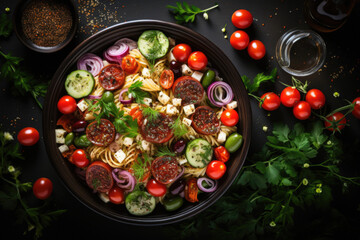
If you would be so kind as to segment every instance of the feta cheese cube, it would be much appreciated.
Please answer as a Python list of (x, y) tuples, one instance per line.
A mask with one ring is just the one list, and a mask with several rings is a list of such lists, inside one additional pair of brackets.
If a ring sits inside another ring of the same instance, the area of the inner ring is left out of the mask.
[(187, 161), (188, 160), (184, 157), (181, 157), (177, 158), (177, 160), (180, 166), (181, 165), (182, 165), (186, 163)]
[(65, 131), (67, 130), (61, 129), (55, 129), (56, 141), (56, 143), (60, 144), (64, 144), (65, 142), (65, 136), (67, 132)]
[(81, 100), (77, 103), (78, 108), (83, 112), (87, 109), (88, 109), (89, 106), (87, 102), (83, 99)]
[(181, 66), (182, 74), (184, 75), (191, 76), (193, 72), (193, 70), (192, 70), (187, 66), (189, 65), (184, 64)]
[(191, 76), (192, 77), (200, 82), (202, 78), (203, 74), (203, 73), (198, 71), (194, 71)]
[(130, 147), (133, 143), (134, 139), (133, 138), (125, 137), (123, 140), (123, 144), (128, 147)]
[(167, 104), (170, 99), (170, 97), (163, 92), (161, 91), (159, 94), (158, 99), (163, 105)]
[(166, 114), (171, 115), (169, 116), (177, 114), (179, 112), (178, 109), (171, 104), (167, 104), (166, 109)]
[(220, 143), (224, 143), (226, 140), (226, 133), (222, 131), (220, 131), (218, 135), (217, 141)]
[(229, 109), (233, 109), (237, 108), (237, 101), (233, 101), (229, 103), (225, 106)]
[(151, 73), (149, 69), (147, 68), (143, 68), (142, 71), (142, 75), (146, 78), (150, 78), (151, 77)]
[(108, 203), (110, 201), (108, 195), (105, 193), (99, 193), (98, 195), (103, 202)]
[(191, 126), (192, 120), (189, 119), (184, 117), (182, 121), (183, 123), (184, 124), (189, 127)]
[(186, 116), (188, 116), (195, 112), (195, 108), (194, 104), (191, 104), (184, 106), (183, 109)]
[(173, 105), (176, 106), (181, 106), (182, 99), (180, 98), (173, 98), (172, 101)]
[(150, 98), (144, 98), (143, 100), (146, 105), (149, 106), (151, 105), (152, 101), (152, 99)]
[(141, 143), (141, 148), (145, 151), (151, 150), (150, 149), (150, 143), (145, 140), (142, 140)]
[(120, 164), (126, 157), (126, 154), (122, 151), (124, 150), (122, 150), (121, 149), (117, 151), (114, 155), (114, 156), (117, 160)]
[(61, 153), (68, 151), (69, 151), (69, 147), (65, 144), (62, 145), (58, 147), (60, 148), (57, 149), (59, 149)]
[(176, 61), (176, 60), (171, 50), (167, 56), (169, 62), (173, 61), (172, 60)]

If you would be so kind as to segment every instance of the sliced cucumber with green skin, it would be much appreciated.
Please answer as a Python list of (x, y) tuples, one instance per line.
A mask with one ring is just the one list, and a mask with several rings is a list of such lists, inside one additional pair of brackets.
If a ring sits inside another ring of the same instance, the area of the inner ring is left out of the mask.
[(85, 97), (89, 95), (93, 90), (95, 83), (95, 81), (93, 75), (89, 72), (85, 70), (75, 70), (68, 75), (65, 82), (65, 88), (68, 94), (73, 97), (77, 99)]
[(190, 165), (196, 168), (202, 168), (206, 166), (212, 159), (213, 154), (213, 150), (211, 144), (207, 141), (204, 139), (199, 138), (193, 140), (188, 143), (186, 150), (186, 158)]
[(149, 214), (155, 209), (156, 203), (155, 198), (147, 192), (138, 190), (139, 191), (130, 192), (132, 193), (128, 194), (125, 200), (125, 205), (130, 214), (138, 216), (143, 216)]
[(163, 32), (156, 30), (147, 30), (141, 34), (138, 40), (138, 46), (141, 53), (148, 59), (154, 60), (163, 57), (167, 54), (169, 47), (169, 41), (167, 37)]

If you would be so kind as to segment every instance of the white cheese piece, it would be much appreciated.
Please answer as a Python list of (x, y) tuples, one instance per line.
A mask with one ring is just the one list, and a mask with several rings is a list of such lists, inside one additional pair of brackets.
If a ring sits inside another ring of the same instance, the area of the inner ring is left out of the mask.
[(203, 73), (198, 71), (194, 71), (191, 76), (192, 77), (198, 81), (200, 82), (203, 76)]
[(183, 107), (185, 115), (188, 116), (195, 112), (195, 108), (194, 104), (191, 104), (187, 105)]
[(103, 60), (103, 63), (104, 67), (110, 64), (110, 63), (105, 60)]
[(87, 102), (83, 99), (81, 100), (77, 103), (78, 108), (83, 112), (87, 109), (88, 109), (89, 106)]
[(226, 140), (226, 133), (222, 131), (220, 131), (218, 135), (217, 141), (220, 143), (224, 143)]
[(179, 112), (178, 109), (171, 104), (167, 104), (166, 109), (166, 114), (167, 114), (171, 116), (177, 114)]
[(108, 195), (105, 193), (99, 193), (98, 195), (103, 202), (108, 203), (110, 201)]
[(146, 105), (149, 106), (150, 106), (151, 102), (152, 104), (152, 99), (150, 98), (144, 98), (143, 100)]
[(84, 118), (87, 122), (88, 121), (95, 119), (95, 116), (91, 113), (88, 112), (88, 114), (87, 112)]
[(173, 51), (170, 51), (167, 56), (168, 60), (168, 62), (170, 62), (174, 60), (175, 62), (176, 60), (172, 52)]
[(151, 77), (151, 73), (149, 69), (147, 68), (143, 68), (142, 71), (142, 75), (146, 78), (150, 78)]
[(125, 137), (123, 140), (123, 144), (128, 147), (130, 147), (133, 143), (134, 139), (133, 138)]
[(170, 97), (163, 92), (161, 91), (159, 94), (158, 99), (163, 105), (167, 104), (170, 99)]
[(120, 164), (126, 157), (126, 154), (122, 151), (124, 150), (122, 150), (121, 149), (117, 151), (114, 155), (114, 156), (117, 160)]
[(193, 70), (192, 70), (187, 66), (189, 65), (184, 64), (181, 66), (182, 74), (184, 75), (191, 76), (193, 72)]
[(181, 165), (182, 165), (188, 162), (186, 158), (184, 157), (180, 157), (178, 158), (177, 159), (177, 160), (180, 166)]
[(64, 144), (65, 142), (65, 136), (67, 132), (63, 129), (55, 129), (56, 141), (56, 143), (60, 144)]
[(191, 126), (192, 120), (189, 119), (184, 117), (182, 121), (183, 123), (184, 124), (189, 127)]
[(142, 140), (141, 143), (141, 148), (145, 151), (151, 150), (150, 149), (150, 143), (145, 140)]
[(233, 109), (237, 108), (237, 101), (233, 101), (229, 103), (225, 106), (229, 109)]
[(180, 106), (181, 106), (182, 99), (180, 98), (173, 98), (172, 101), (173, 105), (177, 107)]
[(62, 145), (58, 147), (60, 148), (57, 149), (59, 149), (61, 153), (68, 151), (69, 151), (69, 147), (65, 144)]

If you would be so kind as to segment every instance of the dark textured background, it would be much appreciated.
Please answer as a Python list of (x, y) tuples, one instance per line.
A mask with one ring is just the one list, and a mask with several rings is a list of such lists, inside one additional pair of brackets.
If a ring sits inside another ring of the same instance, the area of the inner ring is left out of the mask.
[[(217, 1), (220, 7), (209, 12), (209, 20), (205, 21), (201, 16), (197, 16), (195, 23), (185, 25), (203, 35), (222, 49), (227, 56), (231, 59), (241, 75), (246, 75), (252, 78), (259, 72), (269, 73), (273, 67), (279, 67), (275, 59), (275, 46), (278, 39), (284, 32), (292, 28), (310, 29), (303, 16), (303, 1), (299, 0), (258, 0), (246, 1)], [(20, 56), (25, 59), (23, 63), (32, 73), (42, 75), (50, 79), (52, 75), (65, 57), (74, 47), (85, 39), (98, 31), (114, 24), (126, 21), (140, 19), (155, 19), (174, 22), (174, 19), (166, 7), (167, 4), (175, 5), (175, 1), (162, 1), (158, 0), (148, 1), (133, 0), (129, 1), (111, 0), (96, 1), (92, 0), (79, 0), (75, 2), (78, 7), (80, 25), (75, 38), (68, 46), (57, 53), (45, 54), (37, 53), (29, 50), (19, 42), (14, 33), (7, 40), (0, 39), (1, 50), (6, 53), (10, 52), (15, 56)], [(44, 233), (44, 239), (55, 239), (92, 238), (97, 237), (106, 238), (110, 236), (121, 238), (127, 233), (131, 236), (159, 236), (160, 227), (137, 227), (121, 224), (105, 218), (90, 210), (79, 202), (65, 189), (52, 166), (46, 154), (45, 146), (41, 138), (38, 144), (30, 148), (24, 148), (25, 161), (21, 164), (23, 171), (23, 179), (32, 182), (43, 176), (52, 179), (54, 186), (53, 196), (58, 208), (68, 208), (68, 212), (50, 226)], [(327, 46), (327, 55), (325, 63), (320, 71), (302, 79), (311, 82), (310, 87), (321, 89), (326, 95), (328, 112), (345, 104), (345, 99), (351, 100), (360, 95), (360, 68), (359, 47), (360, 37), (357, 22), (360, 15), (360, 7), (358, 3), (348, 21), (341, 29), (331, 33), (319, 33), (324, 39)], [(42, 136), (42, 113), (31, 97), (14, 97), (9, 90), (9, 84), (4, 81), (0, 81), (0, 95), (1, 111), (0, 122), (2, 129), (15, 134), (24, 127), (31, 126), (37, 128)], [(267, 49), (267, 55), (260, 61), (252, 60), (245, 51), (241, 52), (234, 50), (229, 43), (230, 34), (237, 29), (231, 24), (231, 16), (234, 11), (241, 8), (247, 9), (253, 14), (254, 23), (247, 31), (251, 39), (258, 39), (264, 42)], [(267, 133), (263, 132), (262, 126), (267, 125), (270, 131), (273, 123), (277, 121), (285, 121), (291, 125), (296, 121), (290, 109), (283, 107), (269, 115), (263, 110), (258, 108), (257, 103), (251, 98), (251, 105), (253, 114), (252, 141), (249, 154), (257, 152), (266, 140)], [(21, 239), (21, 228), (14, 226), (11, 214), (0, 213), (0, 221), (5, 223), (1, 225), (0, 238), (11, 235), (13, 239)], [(345, 128), (341, 136), (347, 145), (359, 140), (360, 130), (360, 121), (349, 115), (348, 120), (350, 126)], [(203, 9), (211, 6), (214, 2), (205, 0), (187, 1)], [(11, 0), (2, 0), (0, 4), (0, 12), (6, 7), (14, 9), (17, 1)], [(289, 84), (291, 80), (291, 76), (278, 68), (279, 80)], [(284, 87), (278, 82), (273, 86), (265, 90), (272, 90), (279, 93)], [(359, 151), (348, 160), (348, 165), (352, 166), (355, 161), (359, 161)], [(226, 23), (228, 39), (224, 39), (221, 29)], [(341, 94), (339, 98), (332, 97), (335, 90)], [(354, 201), (354, 199), (344, 199), (344, 204), (348, 201)], [(352, 168), (344, 169), (352, 174)], [(31, 195), (29, 201), (34, 201)]]

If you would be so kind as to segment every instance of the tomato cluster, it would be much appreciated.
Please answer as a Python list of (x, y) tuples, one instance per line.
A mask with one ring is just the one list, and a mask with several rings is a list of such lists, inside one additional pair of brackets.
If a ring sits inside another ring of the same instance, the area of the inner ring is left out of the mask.
[[(231, 35), (230, 40), (230, 45), (237, 50), (243, 50), (247, 48), (248, 53), (250, 57), (256, 60), (262, 59), (265, 55), (266, 49), (264, 45), (261, 41), (257, 40), (250, 41), (248, 34), (244, 31), (238, 30)], [(252, 22), (253, 22), (253, 18), (252, 14), (248, 11), (244, 9), (239, 9), (234, 12), (231, 19), (234, 26), (240, 29), (245, 29), (251, 26)]]

